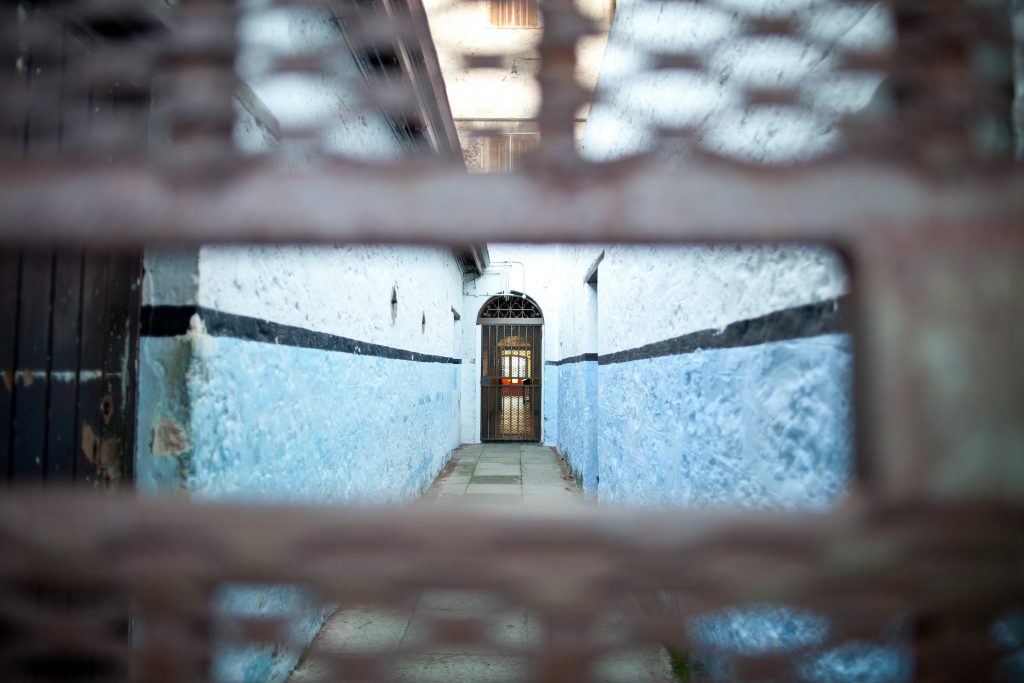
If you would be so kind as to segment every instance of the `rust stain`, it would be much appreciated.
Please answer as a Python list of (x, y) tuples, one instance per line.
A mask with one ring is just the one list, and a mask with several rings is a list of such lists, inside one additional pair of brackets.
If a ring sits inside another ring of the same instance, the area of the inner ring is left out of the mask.
[(96, 434), (90, 424), (84, 422), (81, 435), (81, 444), (82, 452), (88, 460), (99, 468), (106, 468), (119, 463), (121, 452), (121, 439), (116, 437), (103, 438)]
[(9, 393), (13, 391), (14, 379), (14, 375), (12, 371), (8, 370), (4, 370), (3, 375), (3, 381), (5, 389)]
[(151, 446), (151, 451), (155, 456), (181, 454), (191, 448), (191, 443), (181, 426), (166, 418), (162, 418), (152, 431)]
[(34, 382), (34, 373), (30, 370), (23, 370), (22, 373), (22, 380), (25, 387), (31, 386)]

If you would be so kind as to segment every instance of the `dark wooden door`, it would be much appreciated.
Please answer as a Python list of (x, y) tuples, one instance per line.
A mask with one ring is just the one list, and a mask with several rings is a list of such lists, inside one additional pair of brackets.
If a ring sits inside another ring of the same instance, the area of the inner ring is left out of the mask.
[(91, 487), (121, 486), (133, 480), (136, 377), (141, 260), (139, 254), (100, 254), (77, 251), (26, 251), (0, 251), (0, 368), (3, 380), (0, 396), (0, 474), (7, 482), (44, 484), (67, 483)]

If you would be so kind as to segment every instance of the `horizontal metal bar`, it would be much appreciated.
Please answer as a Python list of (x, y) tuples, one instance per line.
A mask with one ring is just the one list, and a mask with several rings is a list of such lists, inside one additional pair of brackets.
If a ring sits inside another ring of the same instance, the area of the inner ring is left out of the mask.
[(0, 243), (138, 247), (147, 243), (304, 242), (476, 243), (508, 241), (510, 233), (527, 242), (580, 241), (821, 241), (851, 243), (897, 233), (911, 235), (946, 229), (962, 232), (994, 225), (1024, 227), (1024, 171), (1016, 169), (995, 174), (940, 180), (906, 169), (883, 165), (832, 164), (791, 170), (712, 166), (672, 172), (648, 167), (600, 173), (587, 166), (557, 182), (547, 175), (468, 175), (457, 169), (433, 166), (390, 168), (338, 165), (296, 174), (257, 164), (221, 177), (177, 182), (148, 165), (77, 166), (67, 163), (43, 165), (18, 164), (0, 167)]
[(465, 511), (431, 504), (407, 507), (265, 506), (52, 494), (10, 494), (0, 499), (0, 583), (27, 577), (40, 580), (100, 578), (106, 585), (142, 586), (151, 581), (266, 581), (358, 586), (368, 599), (386, 599), (395, 586), (483, 584), (539, 600), (551, 594), (536, 587), (547, 580), (593, 590), (580, 592), (581, 606), (602, 604), (595, 592), (603, 587), (627, 593), (634, 590), (698, 590), (701, 600), (736, 604), (770, 595), (773, 601), (865, 607), (882, 599), (879, 586), (898, 586), (900, 609), (999, 609), (1024, 599), (1024, 518), (1020, 509), (991, 506), (869, 506), (852, 503), (826, 514), (718, 513), (678, 510), (649, 511), (586, 507)]
[(543, 325), (543, 318), (491, 318), (479, 317), (476, 324), (487, 325), (515, 325), (538, 326)]

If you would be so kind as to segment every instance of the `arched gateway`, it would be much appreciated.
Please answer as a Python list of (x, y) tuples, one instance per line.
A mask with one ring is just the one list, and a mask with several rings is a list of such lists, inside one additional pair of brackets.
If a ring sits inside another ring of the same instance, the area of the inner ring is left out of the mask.
[(541, 434), (542, 313), (537, 303), (525, 295), (514, 292), (510, 295), (499, 295), (488, 300), (481, 309), (477, 321), (481, 328), (481, 441), (539, 441)]

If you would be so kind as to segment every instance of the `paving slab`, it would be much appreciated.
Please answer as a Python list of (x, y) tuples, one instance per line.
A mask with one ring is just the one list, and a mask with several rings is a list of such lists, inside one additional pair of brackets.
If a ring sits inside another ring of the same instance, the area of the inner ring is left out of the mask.
[(393, 651), (397, 649), (405, 633), (412, 614), (412, 610), (391, 610), (380, 608), (353, 608), (339, 611), (336, 616), (328, 621), (318, 635), (320, 649), (324, 651), (337, 652), (372, 652)]
[(476, 466), (474, 476), (485, 475), (520, 475), (522, 472), (522, 466), (518, 464), (498, 463), (481, 463)]
[(533, 471), (526, 471), (521, 477), (521, 483), (527, 484), (562, 485), (566, 480), (564, 476), (561, 472), (551, 472), (545, 471), (541, 472)]
[(467, 493), (462, 495), (461, 500), (456, 500), (446, 499), (442, 502), (454, 504), (491, 505), (521, 504), (522, 500), (521, 493), (518, 492), (514, 494), (488, 493)]
[(465, 492), (467, 495), (478, 494), (518, 495), (522, 493), (522, 488), (520, 484), (500, 484), (470, 483)]
[(517, 485), (522, 483), (522, 477), (518, 475), (494, 475), (480, 474), (471, 478), (467, 483), (478, 484), (515, 484)]
[(495, 611), (505, 608), (505, 603), (491, 591), (467, 589), (430, 589), (421, 592), (415, 605), (415, 610), (424, 610), (437, 611), (441, 610), (456, 611)]
[(397, 658), (393, 674), (396, 680), (420, 683), (452, 683), (460, 681), (473, 681), (477, 683), (503, 683), (523, 680), (526, 673), (525, 663), (521, 658), (504, 655), (475, 655), (459, 654), (453, 655), (431, 654), (429, 655), (408, 655)]
[(523, 484), (522, 489), (523, 495), (543, 495), (574, 496), (574, 492), (565, 486), (561, 485)]
[[(527, 640), (526, 611), (522, 609), (501, 611), (471, 610), (431, 610), (418, 608), (412, 617), (401, 643), (398, 648), (400, 652), (415, 652), (427, 654), (465, 654), (482, 655), (493, 654), (496, 647), (522, 648)], [(438, 626), (443, 627), (449, 623), (470, 625), (487, 643), (430, 643), (430, 636)]]

